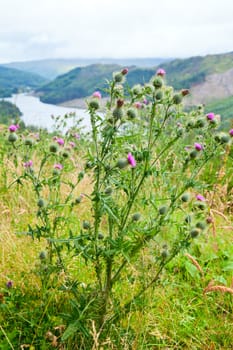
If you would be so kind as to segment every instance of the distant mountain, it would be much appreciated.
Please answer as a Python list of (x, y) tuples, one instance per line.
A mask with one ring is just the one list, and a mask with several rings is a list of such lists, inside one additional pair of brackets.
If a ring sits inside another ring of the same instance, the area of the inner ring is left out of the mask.
[(31, 73), (25, 72), (15, 69), (0, 66), (0, 97), (8, 97), (17, 92), (17, 91), (21, 89), (30, 88), (35, 89), (44, 84), (48, 81), (38, 75)]
[[(41, 96), (41, 100), (42, 102), (58, 104), (67, 101), (79, 98), (83, 98), (91, 95), (96, 90), (100, 90), (103, 92), (104, 87), (106, 87), (106, 79), (111, 79), (113, 72), (121, 70), (123, 66), (115, 65), (94, 64), (89, 66), (76, 68), (67, 73), (56, 78), (55, 80), (36, 90)], [(127, 77), (127, 83), (131, 86), (137, 83), (145, 83), (154, 75), (155, 71), (151, 68), (139, 68), (134, 66), (130, 68)]]
[(59, 75), (64, 74), (73, 69), (77, 67), (82, 67), (94, 64), (111, 64), (109, 65), (118, 64), (124, 66), (131, 66), (133, 65), (141, 67), (152, 67), (164, 62), (170, 61), (172, 59), (164, 58), (120, 58), (116, 59), (112, 58), (78, 58), (74, 59), (49, 59), (33, 61), (15, 62), (4, 64), (5, 67), (20, 69), (21, 70), (38, 74), (50, 80), (54, 79)]

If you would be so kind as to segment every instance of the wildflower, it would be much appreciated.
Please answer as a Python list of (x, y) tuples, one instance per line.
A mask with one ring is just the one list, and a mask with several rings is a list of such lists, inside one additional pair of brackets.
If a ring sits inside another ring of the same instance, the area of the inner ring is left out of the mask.
[(134, 104), (137, 109), (141, 109), (142, 107), (142, 103), (140, 102), (135, 102), (135, 104)]
[(80, 134), (76, 133), (74, 133), (73, 136), (74, 138), (79, 139), (80, 139)]
[(101, 93), (99, 91), (95, 91), (92, 96), (95, 98), (101, 99), (102, 97)]
[(146, 98), (143, 100), (143, 104), (148, 105), (149, 103), (149, 102)]
[(190, 94), (190, 91), (187, 89), (182, 89), (181, 92), (182, 96), (185, 96)]
[(10, 132), (14, 132), (18, 130), (17, 129), (20, 127), (17, 125), (11, 124), (13, 125), (10, 125), (8, 129)]
[(11, 280), (7, 281), (6, 286), (6, 287), (10, 289), (11, 288), (13, 287), (13, 282), (14, 281)]
[(203, 150), (203, 146), (201, 144), (197, 143), (195, 143), (194, 146), (197, 151), (199, 151)]
[(33, 164), (32, 160), (28, 160), (30, 161), (24, 162), (23, 166), (26, 168), (30, 168), (34, 165)]
[(232, 128), (229, 132), (229, 134), (232, 138), (233, 136), (233, 130)]
[(76, 145), (75, 142), (71, 141), (70, 140), (69, 144), (73, 149)]
[(206, 116), (207, 119), (211, 121), (214, 120), (215, 116), (215, 114), (211, 112), (212, 113), (208, 113)]
[(199, 201), (205, 201), (204, 195), (203, 197), (201, 194), (197, 194), (199, 195), (196, 195), (196, 199)]
[(63, 138), (57, 138), (56, 141), (60, 146), (63, 146), (65, 142)]
[(55, 163), (57, 164), (54, 164), (54, 169), (62, 170), (63, 169), (63, 165), (59, 163)]
[(132, 154), (130, 153), (129, 152), (127, 158), (129, 165), (130, 163), (131, 167), (134, 167), (132, 168), (136, 167), (136, 161)]
[(165, 76), (166, 72), (163, 68), (159, 68), (156, 73), (158, 76), (163, 76), (161, 77)]
[(129, 70), (127, 69), (129, 68), (124, 68), (121, 72), (123, 75), (127, 75)]

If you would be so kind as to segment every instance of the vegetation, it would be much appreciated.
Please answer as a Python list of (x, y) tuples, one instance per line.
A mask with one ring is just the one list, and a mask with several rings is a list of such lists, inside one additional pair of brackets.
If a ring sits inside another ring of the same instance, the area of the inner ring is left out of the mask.
[(46, 79), (43, 78), (35, 74), (30, 73), (21, 71), (16, 69), (0, 66), (0, 97), (9, 97), (13, 94), (23, 89), (29, 88), (34, 89), (46, 83)]
[(1, 102), (0, 100), (0, 123), (3, 124), (8, 124), (14, 121), (22, 115), (22, 114), (18, 107), (10, 102), (2, 100)]
[[(218, 120), (213, 112), (206, 113), (199, 107), (187, 112), (183, 111), (182, 102), (187, 92), (176, 92), (164, 82), (165, 71), (161, 69), (147, 82), (129, 89), (125, 80), (129, 77), (128, 68), (114, 73), (107, 87), (108, 97), (106, 104), (102, 101), (100, 91), (95, 91), (87, 102), (92, 128), (90, 134), (82, 135), (77, 127), (73, 128), (64, 135), (58, 130), (53, 136), (41, 131), (35, 134), (28, 130), (21, 134), (15, 124), (0, 133), (1, 195), (0, 207), (6, 215), (0, 224), (2, 235), (1, 254), (2, 282), (0, 286), (0, 349), (48, 349), (79, 350), (178, 349), (230, 349), (232, 345), (233, 324), (232, 320), (233, 292), (232, 279), (233, 249), (229, 242), (232, 230), (232, 208), (233, 194), (232, 151), (233, 129), (222, 132), (217, 131)], [(103, 116), (99, 108), (105, 111)]]
[(229, 97), (224, 99), (213, 101), (213, 102), (208, 104), (205, 108), (210, 111), (213, 110), (218, 114), (220, 115), (222, 120), (222, 124), (221, 124), (223, 128), (229, 128), (233, 126), (233, 97)]
[(28, 72), (34, 73), (44, 77), (49, 80), (55, 79), (58, 76), (66, 73), (73, 69), (78, 67), (82, 67), (90, 65), (99, 63), (108, 65), (112, 65), (116, 64), (126, 66), (130, 66), (134, 65), (140, 67), (153, 67), (163, 62), (168, 61), (172, 59), (158, 58), (132, 58), (126, 59), (96, 58), (79, 58), (75, 59), (47, 59), (35, 61), (18, 62), (14, 62), (3, 65), (10, 68), (14, 68)]

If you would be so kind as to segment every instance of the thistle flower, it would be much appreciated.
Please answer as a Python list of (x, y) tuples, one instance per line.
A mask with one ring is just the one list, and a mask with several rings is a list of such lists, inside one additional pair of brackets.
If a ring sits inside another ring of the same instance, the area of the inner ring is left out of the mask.
[(8, 129), (10, 132), (14, 132), (18, 130), (19, 126), (20, 125), (11, 124), (13, 125), (10, 125)]
[(54, 164), (53, 168), (54, 166), (54, 169), (62, 170), (63, 169), (63, 165), (59, 163), (55, 163), (57, 164)]
[(233, 129), (229, 130), (229, 134), (232, 138), (233, 136)]
[(135, 102), (134, 106), (138, 109), (141, 109), (142, 107), (142, 103), (138, 101), (139, 102)]
[(214, 120), (215, 116), (215, 115), (212, 111), (210, 114), (209, 112), (206, 116), (207, 119), (211, 121)]
[(65, 142), (63, 138), (57, 138), (56, 141), (60, 146), (63, 146)]
[(71, 141), (70, 140), (69, 144), (73, 149), (76, 145), (75, 142)]
[(158, 76), (162, 76), (162, 77), (166, 75), (166, 71), (162, 68), (159, 68), (156, 73)]
[(33, 164), (32, 160), (28, 160), (30, 161), (24, 162), (23, 166), (26, 168), (30, 168), (34, 165)]
[(194, 146), (197, 151), (199, 151), (203, 150), (203, 146), (201, 144), (197, 143), (195, 143)]
[(198, 194), (197, 196), (196, 194), (196, 199), (199, 201), (204, 201), (207, 199), (203, 198), (205, 197), (200, 194)]
[(6, 286), (8, 289), (12, 288), (13, 286), (13, 282), (14, 281), (11, 280), (7, 281)]
[(101, 93), (99, 91), (95, 91), (92, 96), (95, 98), (101, 99), (102, 97)]
[(134, 167), (132, 168), (136, 167), (136, 161), (132, 154), (130, 153), (129, 152), (127, 158), (129, 165), (130, 163), (131, 167)]
[(127, 69), (129, 68), (124, 68), (121, 72), (123, 75), (127, 75), (129, 70)]

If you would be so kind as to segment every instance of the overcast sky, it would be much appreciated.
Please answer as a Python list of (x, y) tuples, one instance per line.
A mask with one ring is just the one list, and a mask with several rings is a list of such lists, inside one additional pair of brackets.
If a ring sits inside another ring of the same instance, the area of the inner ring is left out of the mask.
[(233, 0), (227, 0), (93, 0), (0, 0), (0, 62), (16, 61), (47, 58), (90, 57), (184, 57), (233, 51)]

